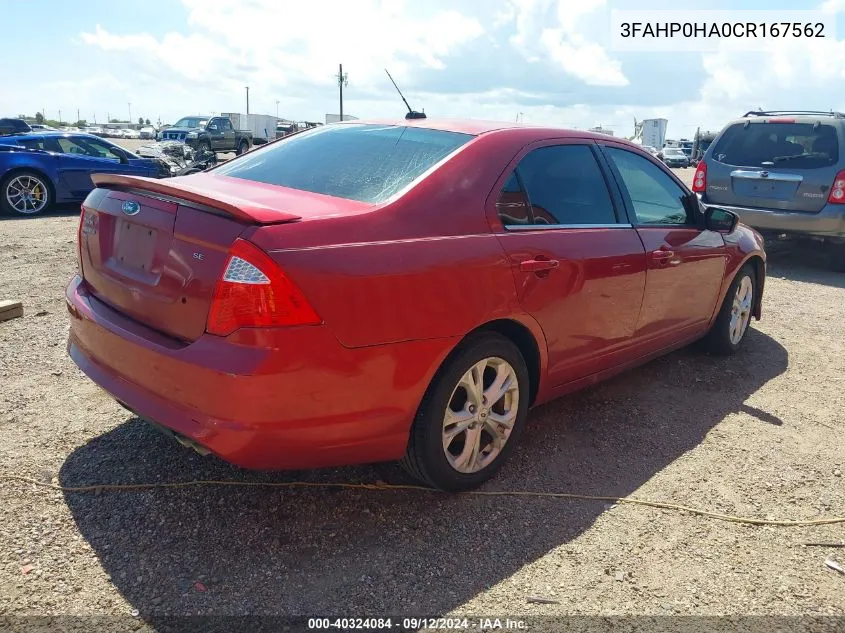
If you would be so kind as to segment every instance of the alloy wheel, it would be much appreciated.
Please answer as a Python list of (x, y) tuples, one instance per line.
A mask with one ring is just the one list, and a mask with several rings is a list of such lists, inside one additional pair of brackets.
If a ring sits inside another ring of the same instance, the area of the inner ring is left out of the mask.
[(451, 467), (461, 473), (475, 473), (490, 465), (499, 455), (510, 437), (517, 418), (519, 403), (519, 385), (515, 370), (508, 362), (500, 358), (490, 357), (477, 362), (465, 372), (452, 393), (444, 415), (442, 432), (443, 450)]

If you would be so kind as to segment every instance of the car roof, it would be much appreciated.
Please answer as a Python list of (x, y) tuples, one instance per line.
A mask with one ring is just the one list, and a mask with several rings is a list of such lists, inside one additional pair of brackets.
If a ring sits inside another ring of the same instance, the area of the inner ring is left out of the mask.
[(23, 140), (32, 139), (54, 138), (69, 137), (80, 137), (104, 140), (94, 135), (82, 132), (45, 131), (47, 132), (29, 133), (21, 133), (12, 135), (16, 140), (25, 139)]
[(493, 133), (512, 133), (528, 139), (561, 138), (584, 138), (617, 142), (637, 148), (641, 147), (623, 138), (609, 136), (605, 134), (565, 128), (526, 125), (509, 122), (469, 119), (452, 119), (426, 118), (424, 119), (364, 119), (339, 122), (331, 125), (355, 125), (368, 124), (402, 126), (461, 133), (476, 136)]

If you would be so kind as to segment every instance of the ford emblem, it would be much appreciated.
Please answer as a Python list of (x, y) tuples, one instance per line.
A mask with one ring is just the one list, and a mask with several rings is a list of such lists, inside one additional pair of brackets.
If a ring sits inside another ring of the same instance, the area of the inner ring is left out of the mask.
[(138, 202), (132, 201), (125, 201), (122, 205), (122, 210), (124, 214), (131, 216), (137, 214), (140, 210), (140, 206)]

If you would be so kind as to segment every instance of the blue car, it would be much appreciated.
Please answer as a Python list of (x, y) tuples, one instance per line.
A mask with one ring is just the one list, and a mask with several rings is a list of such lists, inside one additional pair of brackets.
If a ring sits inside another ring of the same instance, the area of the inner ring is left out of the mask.
[(0, 135), (0, 210), (8, 214), (33, 215), (40, 213), (55, 203), (82, 202), (94, 187), (91, 175), (95, 173), (111, 173), (151, 177), (170, 176), (170, 169), (163, 161), (153, 158), (141, 158), (129, 151), (96, 136), (80, 133), (41, 133)]

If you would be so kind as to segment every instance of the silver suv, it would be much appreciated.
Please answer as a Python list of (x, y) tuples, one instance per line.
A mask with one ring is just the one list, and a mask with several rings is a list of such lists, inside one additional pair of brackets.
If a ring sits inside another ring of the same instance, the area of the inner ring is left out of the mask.
[(837, 112), (787, 111), (753, 111), (730, 123), (722, 130), (707, 150), (697, 167), (692, 187), (704, 204), (721, 207), (737, 213), (743, 222), (764, 234), (808, 238), (829, 243), (834, 268), (845, 272), (845, 114)]

